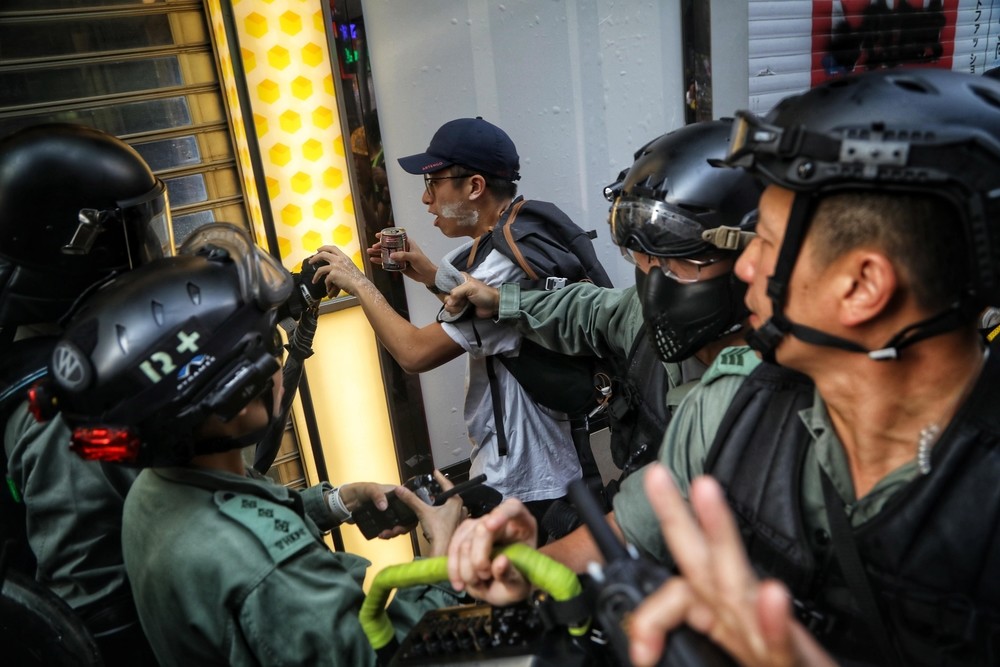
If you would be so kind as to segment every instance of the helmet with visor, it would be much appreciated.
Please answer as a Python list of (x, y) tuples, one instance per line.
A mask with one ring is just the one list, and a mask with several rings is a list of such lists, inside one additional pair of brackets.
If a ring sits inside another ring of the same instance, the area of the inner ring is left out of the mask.
[(56, 322), (87, 287), (114, 272), (129, 270), (153, 259), (174, 254), (174, 241), (165, 186), (133, 148), (115, 137), (88, 127), (62, 123), (31, 126), (0, 139), (0, 327)]
[[(732, 120), (721, 120), (690, 125), (663, 135), (636, 151), (634, 164), (620, 175), (618, 181), (604, 190), (611, 203), (609, 219), (613, 239), (627, 259), (637, 264), (636, 283), (647, 330), (662, 361), (681, 362), (708, 343), (740, 330), (747, 312), (742, 300), (746, 290), (729, 269), (737, 254), (751, 236), (761, 187), (751, 175), (715, 166), (727, 153)], [(728, 270), (708, 269), (721, 262), (730, 262)], [(637, 262), (634, 253), (648, 255), (647, 261)]]
[(234, 448), (234, 443), (197, 441), (195, 432), (211, 414), (228, 421), (257, 396), (270, 396), (271, 378), (279, 368), (280, 340), (277, 336), (277, 308), (291, 295), (292, 281), (287, 271), (253, 244), (244, 230), (221, 222), (195, 230), (175, 257), (161, 259), (118, 277), (87, 299), (74, 314), (51, 355), (49, 383), (33, 390), (32, 400), (40, 412), (55, 404), (73, 430), (73, 448), (84, 457), (151, 465), (185, 462), (197, 454)]

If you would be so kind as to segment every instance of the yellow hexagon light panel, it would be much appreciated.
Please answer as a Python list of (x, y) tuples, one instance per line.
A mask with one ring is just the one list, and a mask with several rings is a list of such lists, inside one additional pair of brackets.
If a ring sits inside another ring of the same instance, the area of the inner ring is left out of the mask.
[[(257, 242), (264, 247), (263, 209), (269, 205), (277, 234), (277, 248), (286, 268), (298, 271), (303, 260), (325, 244), (337, 245), (361, 267), (362, 257), (352, 200), (323, 12), (325, 0), (229, 0), (237, 36), (227, 36), (220, 0), (207, 0), (240, 157), (243, 180)], [(316, 354), (307, 364), (326, 370), (334, 366), (353, 380), (346, 395), (340, 382), (328, 383), (326, 371), (311, 375), (314, 405), (324, 407), (315, 411), (316, 424), (322, 435), (324, 455), (342, 482), (363, 479), (393, 480), (398, 474), (375, 339), (360, 307), (326, 313), (313, 344)], [(413, 557), (409, 539), (372, 543), (348, 532), (344, 537), (347, 548), (374, 561), (373, 573), (390, 564)], [(256, 136), (266, 192), (258, 192), (246, 134)], [(244, 73), (253, 127), (243, 127), (244, 112), (236, 87), (234, 69)], [(310, 432), (300, 408), (293, 406), (293, 421), (299, 442), (310, 442)], [(309, 465), (317, 464), (308, 447), (301, 448), (310, 484), (318, 480)], [(358, 458), (353, 450), (361, 432), (372, 440), (366, 444), (366, 456)], [(230, 60), (230, 41), (238, 41), (241, 63)]]
[[(250, 220), (256, 239), (265, 239), (260, 198), (256, 182), (252, 176), (249, 144), (246, 133), (248, 129), (244, 126), (242, 108), (236, 85), (234, 70), (238, 66), (247, 71), (256, 69), (256, 57), (254, 53), (243, 50), (241, 55), (242, 63), (234, 63), (229, 55), (232, 51), (219, 0), (207, 0), (207, 5), (220, 61), (220, 71), (230, 115), (233, 120), (233, 134), (236, 145), (236, 151), (242, 167), (242, 179)], [(265, 25), (262, 23), (253, 27), (256, 31)], [(258, 127), (254, 130), (259, 133), (262, 129)], [(266, 133), (266, 122), (263, 126)]]
[(321, 4), (318, 0), (286, 0), (282, 2), (256, 2), (252, 0), (233, 0), (232, 4), (255, 125), (254, 131), (257, 136), (283, 263), (289, 270), (297, 270), (303, 260), (321, 245), (334, 243), (350, 256), (360, 258), (360, 250), (343, 146), (335, 95), (331, 84), (332, 74)]

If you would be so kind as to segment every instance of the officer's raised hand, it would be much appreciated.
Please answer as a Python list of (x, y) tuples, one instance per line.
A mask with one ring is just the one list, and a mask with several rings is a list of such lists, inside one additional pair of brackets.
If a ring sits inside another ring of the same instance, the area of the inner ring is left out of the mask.
[(447, 312), (454, 314), (461, 313), (470, 302), (475, 306), (475, 313), (478, 318), (496, 317), (499, 307), (499, 290), (495, 287), (490, 286), (477, 279), (463, 273), (466, 278), (464, 283), (454, 288), (444, 300), (444, 307)]
[(648, 466), (644, 482), (646, 494), (659, 520), (665, 540), (681, 574), (670, 579), (634, 611), (629, 626), (632, 660), (637, 667), (655, 666), (669, 638), (669, 631), (685, 623), (722, 646), (742, 665), (753, 667), (832, 667), (836, 664), (793, 617), (787, 589), (777, 581), (759, 581), (750, 566), (735, 523), (718, 484), (708, 476), (694, 480), (690, 495), (691, 511), (676, 489), (666, 469), (659, 464)]

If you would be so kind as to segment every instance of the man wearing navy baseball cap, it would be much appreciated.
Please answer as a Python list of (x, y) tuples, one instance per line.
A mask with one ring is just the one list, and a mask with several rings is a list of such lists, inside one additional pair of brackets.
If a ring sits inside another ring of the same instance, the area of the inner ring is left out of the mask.
[(409, 173), (419, 175), (433, 173), (455, 165), (460, 165), (489, 176), (510, 181), (519, 181), (519, 158), (514, 144), (505, 131), (479, 117), (458, 119), (445, 123), (434, 135), (425, 152), (397, 159), (400, 166)]
[[(324, 246), (316, 257), (330, 263), (316, 271), (331, 292), (342, 289), (358, 297), (378, 338), (405, 371), (415, 373), (431, 370), (467, 352), (469, 363), (464, 414), (472, 447), (470, 476), (486, 473), (487, 483), (505, 496), (520, 498), (539, 521), (553, 501), (564, 496), (567, 484), (582, 474), (566, 415), (536, 404), (502, 363), (494, 363), (493, 356), (518, 354), (522, 339), (513, 327), (470, 317), (453, 317), (442, 310), (437, 322), (419, 328), (395, 311), (347, 256), (332, 246)], [(394, 261), (407, 263), (404, 275), (421, 283), (443, 299), (447, 291), (463, 281), (462, 271), (490, 285), (526, 280), (526, 273), (492, 245), (492, 230), (516, 209), (518, 220), (530, 218), (536, 204), (558, 211), (553, 204), (515, 199), (520, 165), (516, 147), (508, 134), (481, 117), (453, 119), (438, 128), (425, 151), (397, 160), (406, 172), (423, 176), (425, 187), (421, 199), (436, 226), (449, 238), (465, 237), (470, 240), (444, 257), (440, 269), (410, 240), (406, 250), (391, 253)], [(367, 250), (373, 264), (382, 264), (380, 241)]]

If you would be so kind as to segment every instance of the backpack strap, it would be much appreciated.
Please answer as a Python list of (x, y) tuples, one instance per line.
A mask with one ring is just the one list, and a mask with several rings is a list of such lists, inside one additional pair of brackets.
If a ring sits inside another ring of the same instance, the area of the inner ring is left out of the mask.
[(520, 249), (514, 239), (511, 231), (511, 227), (522, 206), (528, 201), (520, 197), (509, 209), (505, 220), (500, 223), (505, 238), (514, 256), (513, 258), (517, 264), (531, 280), (539, 280), (538, 275), (525, 259)]
[[(498, 222), (496, 228), (490, 230), (473, 240), (466, 259), (466, 270), (470, 271), (478, 264), (477, 259), (482, 260), (493, 247), (492, 236), (494, 229), (502, 227), (505, 235), (516, 256), (512, 258), (523, 271), (537, 281), (537, 276), (515, 244), (509, 230), (509, 223), (512, 223), (518, 212), (526, 201), (522, 196), (518, 196), (514, 201), (505, 211), (503, 216)], [(482, 249), (486, 250), (480, 255)], [(460, 260), (461, 255), (456, 259)]]
[[(488, 248), (492, 247), (491, 243), (489, 243), (492, 232), (492, 230), (474, 239), (471, 245), (466, 263), (466, 270), (470, 271), (475, 267), (476, 263), (477, 255), (481, 245)], [(484, 257), (488, 253), (483, 253)]]
[(505, 426), (503, 420), (501, 395), (494, 365), (494, 358), (492, 354), (491, 356), (486, 357), (486, 366), (491, 394), (491, 402), (493, 407), (494, 423), (497, 440), (498, 452), (499, 456), (506, 456), (509, 450), (505, 432)]

